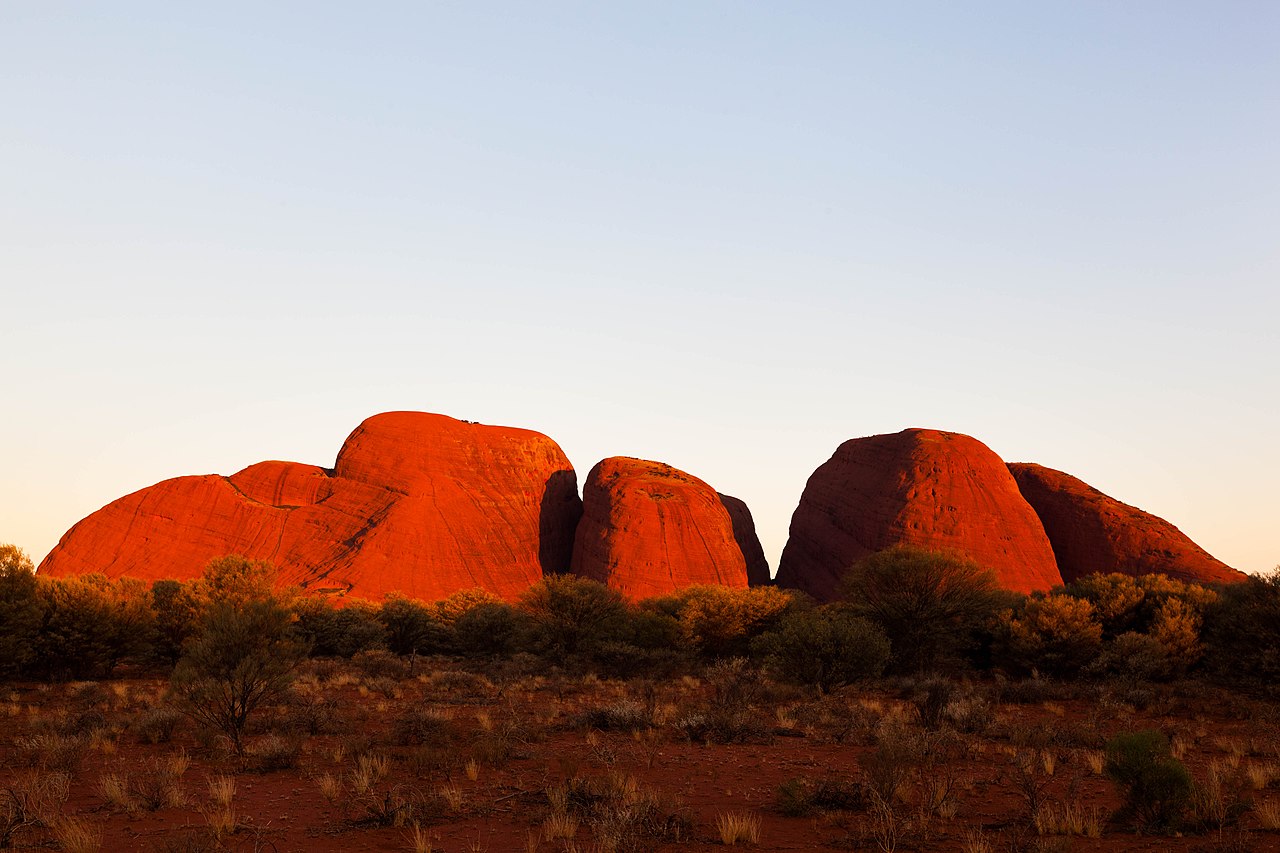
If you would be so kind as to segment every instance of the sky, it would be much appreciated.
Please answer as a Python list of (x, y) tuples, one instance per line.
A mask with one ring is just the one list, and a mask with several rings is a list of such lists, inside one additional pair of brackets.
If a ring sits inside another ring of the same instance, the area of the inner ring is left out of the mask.
[(748, 502), (774, 570), (806, 478), (845, 439), (921, 426), (973, 434), (1008, 461), (1032, 461), (1070, 472), (1112, 496), (1166, 518), (1227, 564), (1256, 573), (1280, 564), (1280, 8), (1273, 2), (535, 3), (92, 3), (0, 1), (0, 390), (0, 537), (40, 560), (71, 524), (117, 497), (178, 474), (225, 473), (270, 457), (327, 465), (358, 422), (382, 410), (419, 410), (541, 431), (559, 442), (582, 478), (599, 459), (619, 454), (669, 462)]

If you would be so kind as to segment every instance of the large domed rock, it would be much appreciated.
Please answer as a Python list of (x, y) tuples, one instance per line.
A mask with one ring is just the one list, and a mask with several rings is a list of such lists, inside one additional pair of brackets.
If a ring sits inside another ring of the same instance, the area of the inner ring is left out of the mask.
[(1008, 465), (1024, 497), (1038, 514), (1053, 547), (1064, 582), (1070, 582), (1089, 573), (1120, 573), (1129, 575), (1164, 574), (1175, 579), (1200, 583), (1226, 583), (1242, 581), (1246, 576), (1208, 554), (1169, 522), (1106, 495), (1071, 475), (1035, 464), (1015, 463)]
[(573, 573), (605, 583), (633, 599), (660, 596), (694, 584), (719, 584), (732, 587), (748, 587), (747, 563), (736, 537), (733, 518), (716, 491), (700, 479), (663, 463), (615, 456), (601, 461), (590, 472), (583, 487), (583, 515), (576, 534), (572, 565)]
[(901, 432), (848, 440), (810, 477), (791, 522), (790, 535), (781, 559), (777, 579), (778, 585), (801, 589), (824, 601), (836, 597), (840, 576), (857, 560), (888, 547), (903, 544), (925, 548), (955, 550), (994, 572), (1003, 588), (1023, 593), (1048, 589), (1061, 583), (1052, 548), (1037, 515), (1023, 498), (1002, 460), (981, 442), (962, 434), (909, 428)]
[(282, 580), (316, 592), (349, 593), (375, 600), (391, 590), (429, 600), (477, 586), (512, 599), (547, 572), (566, 570), (571, 557), (574, 530), (581, 511), (573, 468), (552, 439), (529, 430), (479, 425), (427, 413), (393, 412), (365, 420), (344, 443), (333, 470), (288, 462), (262, 462), (230, 476), (188, 476), (166, 481), (117, 500), (73, 526), (41, 564), (39, 572), (59, 576), (96, 572), (149, 579), (197, 577), (210, 559), (232, 552), (278, 565)]
[(772, 580), (767, 559), (757, 534), (752, 514), (746, 503), (738, 498), (720, 493), (719, 497), (731, 520), (735, 539), (745, 559), (748, 582), (750, 586), (768, 585)]

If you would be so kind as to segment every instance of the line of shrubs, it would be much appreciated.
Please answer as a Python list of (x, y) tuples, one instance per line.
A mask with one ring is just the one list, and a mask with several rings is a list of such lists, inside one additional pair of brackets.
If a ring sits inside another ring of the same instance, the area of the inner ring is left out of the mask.
[(900, 547), (881, 552), (849, 568), (838, 603), (819, 605), (801, 594), (772, 587), (741, 589), (702, 585), (634, 604), (600, 583), (568, 575), (545, 577), (513, 604), (476, 589), (431, 604), (394, 594), (379, 603), (348, 599), (338, 608), (328, 600), (274, 589), (275, 570), (268, 564), (231, 556), (214, 560), (199, 580), (145, 582), (92, 575), (70, 578), (38, 578), (26, 556), (14, 546), (0, 546), (0, 678), (83, 679), (107, 677), (122, 664), (172, 668), (191, 650), (215, 605), (244, 608), (254, 601), (270, 601), (283, 615), (279, 627), (302, 654), (348, 658), (377, 648), (402, 656), (443, 655), (585, 671), (618, 677), (673, 675), (722, 658), (749, 657), (771, 667), (781, 678), (815, 686), (824, 692), (884, 673), (972, 670), (1073, 679), (1095, 678), (1161, 681), (1196, 675), (1263, 688), (1280, 683), (1280, 572), (1213, 589), (1160, 576), (1093, 575), (1047, 593), (1024, 596), (1002, 591), (991, 573), (955, 554)]

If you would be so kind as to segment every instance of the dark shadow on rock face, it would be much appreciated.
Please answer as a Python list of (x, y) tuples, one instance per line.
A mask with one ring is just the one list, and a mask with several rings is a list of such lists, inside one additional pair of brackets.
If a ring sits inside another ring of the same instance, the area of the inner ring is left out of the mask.
[(582, 502), (577, 489), (576, 472), (571, 469), (555, 472), (547, 481), (541, 503), (539, 531), (539, 557), (543, 575), (566, 573), (569, 571), (577, 525), (582, 515)]
[(717, 492), (721, 503), (729, 514), (732, 523), (733, 535), (745, 559), (748, 584), (753, 587), (772, 583), (769, 566), (756, 532), (752, 515), (747, 505), (740, 499)]

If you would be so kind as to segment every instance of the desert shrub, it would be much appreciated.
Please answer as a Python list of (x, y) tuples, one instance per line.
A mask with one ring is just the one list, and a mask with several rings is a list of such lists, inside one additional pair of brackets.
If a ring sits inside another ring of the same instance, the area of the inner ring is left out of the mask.
[(178, 725), (183, 716), (171, 708), (161, 706), (149, 709), (142, 712), (135, 721), (132, 728), (140, 741), (149, 744), (169, 743)]
[(336, 698), (297, 693), (290, 693), (287, 697), (283, 716), (280, 722), (281, 727), (288, 732), (310, 735), (331, 735), (343, 733), (345, 726), (345, 722), (341, 713), (339, 703)]
[(1107, 644), (1101, 654), (1088, 668), (1088, 672), (1115, 677), (1132, 686), (1145, 682), (1170, 679), (1180, 667), (1157, 638), (1148, 634), (1133, 632), (1125, 632)]
[(386, 632), (386, 641), (388, 649), (398, 655), (431, 654), (448, 649), (449, 631), (437, 616), (436, 609), (396, 593), (391, 593), (385, 599), (378, 612), (378, 617)]
[(1091, 602), (1105, 638), (1110, 639), (1127, 632), (1148, 633), (1154, 625), (1162, 608), (1169, 602), (1177, 602), (1183, 612), (1194, 614), (1197, 618), (1218, 599), (1217, 593), (1198, 584), (1179, 581), (1160, 574), (1134, 576), (1113, 573), (1085, 575), (1063, 588), (1064, 594)]
[(174, 580), (160, 580), (153, 583), (150, 590), (151, 608), (154, 615), (154, 628), (152, 646), (153, 655), (159, 661), (169, 666), (174, 665), (181, 656), (183, 645), (193, 632), (197, 621), (200, 604), (191, 585)]
[(395, 721), (393, 729), (394, 736), (398, 744), (444, 748), (452, 744), (456, 734), (454, 723), (450, 717), (432, 708), (420, 706), (413, 706), (406, 709)]
[(272, 733), (248, 745), (246, 750), (253, 769), (260, 773), (267, 773), (296, 767), (302, 751), (302, 739), (295, 735), (283, 735)]
[(286, 603), (292, 599), (292, 593), (277, 594), (276, 587), (277, 570), (269, 561), (251, 560), (239, 555), (227, 555), (212, 560), (206, 565), (199, 579), (192, 583), (191, 590), (201, 607), (217, 603), (235, 606), (274, 598)]
[(779, 785), (776, 793), (775, 806), (780, 813), (790, 817), (804, 817), (822, 813), (841, 811), (850, 812), (864, 812), (870, 803), (867, 789), (858, 782), (836, 778), (825, 778), (814, 781), (800, 778), (792, 778)]
[(1104, 773), (1120, 787), (1124, 798), (1123, 815), (1136, 819), (1143, 828), (1155, 829), (1172, 827), (1179, 820), (1192, 793), (1192, 779), (1185, 766), (1173, 756), (1168, 739), (1159, 731), (1146, 730), (1117, 734), (1106, 743)]
[(297, 599), (293, 606), (296, 619), (295, 629), (300, 640), (307, 644), (313, 656), (350, 658), (361, 652), (385, 647), (386, 631), (379, 617), (379, 609), (367, 602), (354, 600), (339, 608), (335, 607), (326, 599), (315, 597)]
[(644, 603), (647, 609), (670, 616), (677, 621), (684, 646), (695, 654), (712, 659), (747, 655), (753, 639), (773, 627), (796, 601), (791, 594), (775, 587), (733, 588), (716, 585), (696, 585), (681, 590), (671, 595)]
[(958, 685), (950, 679), (942, 676), (933, 676), (910, 683), (904, 692), (907, 700), (914, 706), (921, 724), (927, 729), (936, 729), (941, 725), (946, 710), (959, 691)]
[(503, 602), (485, 602), (471, 608), (460, 615), (454, 623), (455, 648), (464, 656), (476, 658), (492, 658), (508, 656), (519, 647), (525, 627), (525, 621), (521, 612)]
[(17, 675), (34, 659), (37, 649), (37, 638), (43, 615), (43, 608), (33, 564), (22, 550), (12, 545), (0, 545), (0, 679), (11, 678)]
[(473, 588), (455, 592), (445, 599), (437, 602), (433, 605), (434, 617), (447, 628), (451, 630), (460, 616), (475, 607), (484, 604), (499, 604), (504, 603), (500, 597), (486, 590), (479, 588)]
[(1200, 830), (1211, 830), (1219, 832), (1238, 823), (1239, 818), (1250, 809), (1249, 785), (1244, 768), (1237, 764), (1233, 767), (1229, 761), (1210, 761), (1203, 777), (1193, 783), (1187, 811), (1187, 823)]
[(877, 625), (850, 613), (827, 607), (808, 610), (796, 610), (785, 615), (775, 629), (757, 638), (751, 646), (755, 655), (764, 658), (779, 677), (797, 683), (814, 685), (824, 694), (843, 686), (880, 675), (889, 658), (890, 650), (889, 642)]
[(408, 664), (398, 656), (384, 649), (370, 649), (359, 652), (352, 657), (351, 662), (354, 668), (366, 678), (376, 680), (386, 679), (397, 680), (406, 678), (410, 674)]
[(1280, 683), (1280, 565), (1274, 571), (1264, 575), (1248, 577), (1245, 581), (1225, 587), (1218, 601), (1206, 609), (1203, 632), (1207, 668), (1216, 679), (1228, 683), (1253, 685), (1274, 693)]
[(38, 586), (43, 612), (33, 669), (42, 676), (79, 679), (105, 677), (123, 660), (145, 658), (151, 649), (152, 621), (149, 592), (141, 582), (130, 579), (109, 580), (102, 575), (90, 574), (71, 578), (38, 578)]
[(1037, 671), (1060, 675), (1073, 675), (1095, 660), (1101, 649), (1102, 628), (1095, 618), (1092, 604), (1086, 600), (1063, 595), (1028, 598), (1019, 610), (1005, 612), (1000, 618), (996, 644), (996, 659), (1005, 666), (1025, 672)]
[(636, 732), (651, 728), (653, 723), (649, 715), (639, 703), (629, 700), (625, 700), (607, 706), (591, 708), (579, 714), (575, 721), (578, 727), (608, 731)]
[(925, 760), (929, 742), (920, 730), (909, 725), (904, 718), (898, 715), (888, 715), (878, 724), (875, 734), (875, 750), (862, 761), (868, 789), (881, 803), (892, 804), (900, 798), (910, 777)]
[(550, 575), (530, 587), (521, 597), (519, 607), (529, 618), (529, 645), (541, 653), (563, 656), (589, 654), (602, 643), (625, 639), (628, 609), (620, 593), (596, 581), (569, 575)]
[(902, 672), (928, 671), (956, 660), (973, 645), (975, 633), (993, 617), (1008, 596), (1001, 591), (993, 573), (957, 553), (898, 546), (870, 555), (850, 568), (841, 581), (842, 596), (853, 611), (878, 625), (890, 641), (892, 669)]
[[(306, 649), (295, 637), (292, 626), (293, 614), (287, 603), (273, 596), (269, 579), (251, 590), (262, 598), (245, 598), (251, 587), (234, 583), (212, 586), (214, 596), (204, 611), (196, 634), (191, 638), (171, 677), (171, 684), (179, 708), (198, 722), (229, 737), (238, 756), (244, 753), (243, 735), (249, 718), (262, 706), (281, 700), (292, 681), (293, 671)], [(242, 560), (250, 570), (245, 579), (261, 579), (260, 568)]]

